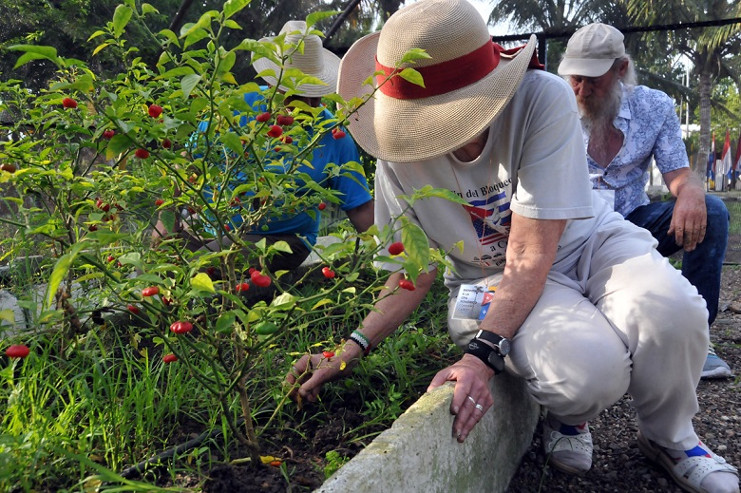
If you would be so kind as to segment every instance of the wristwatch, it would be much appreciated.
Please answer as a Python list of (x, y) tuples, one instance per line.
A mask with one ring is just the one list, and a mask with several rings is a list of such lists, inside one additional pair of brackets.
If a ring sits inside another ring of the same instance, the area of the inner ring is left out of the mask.
[(506, 338), (489, 331), (480, 330), (470, 341), (465, 352), (479, 358), (497, 374), (501, 373), (505, 368), (504, 357), (510, 352), (510, 341)]

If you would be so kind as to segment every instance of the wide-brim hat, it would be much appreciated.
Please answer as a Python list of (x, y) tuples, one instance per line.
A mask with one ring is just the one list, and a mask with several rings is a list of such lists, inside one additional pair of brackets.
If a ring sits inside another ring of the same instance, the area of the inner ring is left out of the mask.
[[(334, 93), (336, 89), (338, 69), (340, 64), (340, 58), (329, 50), (323, 48), (321, 39), (318, 35), (313, 33), (307, 34), (307, 24), (303, 21), (288, 21), (281, 30), (280, 35), (285, 34), (285, 41), (286, 47), (282, 53), (280, 48), (276, 55), (291, 54), (285, 63), (283, 68), (299, 69), (306, 75), (314, 77), (325, 83), (323, 84), (301, 84), (295, 89), (299, 96), (314, 97), (319, 97)], [(260, 77), (272, 86), (278, 85), (278, 77), (281, 72), (281, 66), (269, 58), (256, 56), (253, 52), (252, 65)], [(276, 37), (266, 37), (259, 40), (272, 42), (276, 40)], [(283, 91), (288, 91), (289, 87), (280, 84), (279, 88)], [(304, 47), (298, 49), (302, 41)]]
[(567, 43), (567, 47), (558, 69), (559, 75), (576, 75), (586, 77), (599, 77), (608, 72), (616, 60), (625, 56), (624, 36), (617, 28), (601, 23), (593, 23), (577, 29)]
[[(526, 46), (512, 57), (495, 50), (485, 22), (476, 9), (464, 0), (422, 0), (398, 10), (390, 17), (380, 32), (368, 35), (355, 42), (344, 56), (340, 65), (337, 92), (346, 100), (365, 97), (378, 88), (374, 95), (349, 118), (348, 128), (356, 142), (368, 153), (380, 159), (397, 162), (419, 161), (443, 155), (458, 148), (482, 132), (499, 114), (512, 98), (530, 63), (536, 46), (536, 37), (532, 36)], [(399, 65), (417, 70), (424, 80), (424, 87), (409, 82), (397, 74), (383, 84)], [(418, 59), (415, 63), (400, 63), (406, 52), (415, 48), (425, 50), (429, 58)], [(363, 83), (370, 77), (374, 80), (372, 85)], [(385, 74), (372, 78), (380, 70)]]

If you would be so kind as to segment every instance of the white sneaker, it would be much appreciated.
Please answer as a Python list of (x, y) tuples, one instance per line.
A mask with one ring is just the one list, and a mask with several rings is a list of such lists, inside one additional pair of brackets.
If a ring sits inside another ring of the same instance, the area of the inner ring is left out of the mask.
[(591, 467), (592, 463), (593, 445), (587, 422), (579, 426), (572, 426), (564, 425), (556, 420), (548, 417), (543, 421), (543, 442), (545, 453), (549, 455), (548, 462), (558, 469), (571, 474), (585, 474)]

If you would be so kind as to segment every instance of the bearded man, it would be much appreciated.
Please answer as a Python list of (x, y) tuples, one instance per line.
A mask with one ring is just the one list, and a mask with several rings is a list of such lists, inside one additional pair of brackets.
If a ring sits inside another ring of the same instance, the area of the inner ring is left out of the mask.
[[(614, 27), (600, 23), (594, 23), (578, 29), (569, 41), (558, 71), (570, 83), (578, 103), (591, 180), (594, 188), (602, 191), (618, 212), (631, 222), (650, 231), (657, 240), (660, 254), (669, 256), (683, 249), (682, 273), (696, 288), (707, 304), (709, 325), (715, 320), (718, 310), (722, 265), (728, 240), (729, 214), (722, 200), (714, 196), (706, 195), (702, 183), (690, 169), (689, 162), (673, 100), (663, 92), (636, 84), (633, 62), (625, 50), (622, 33)], [(672, 196), (671, 200), (651, 202), (645, 191), (651, 160), (654, 160)], [(733, 375), (728, 365), (716, 355), (711, 343), (702, 373), (702, 378), (727, 378)]]

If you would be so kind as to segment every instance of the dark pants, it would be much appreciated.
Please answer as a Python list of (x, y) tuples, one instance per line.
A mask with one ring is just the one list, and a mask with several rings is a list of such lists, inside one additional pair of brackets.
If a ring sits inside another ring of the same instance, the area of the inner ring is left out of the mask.
[[(722, 200), (712, 195), (706, 195), (707, 225), (705, 239), (691, 252), (683, 252), (682, 273), (697, 289), (706, 302), (709, 315), (709, 324), (713, 323), (717, 315), (719, 300), (722, 267), (728, 242), (730, 215)], [(665, 257), (674, 254), (682, 248), (676, 244), (673, 235), (667, 235), (676, 201), (653, 202), (637, 208), (626, 217), (629, 221), (650, 231), (658, 241), (658, 251)]]

